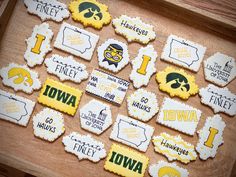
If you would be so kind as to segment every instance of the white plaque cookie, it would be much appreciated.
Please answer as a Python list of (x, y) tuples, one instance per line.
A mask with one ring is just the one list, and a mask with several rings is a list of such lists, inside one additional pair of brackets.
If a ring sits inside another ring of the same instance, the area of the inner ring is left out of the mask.
[(155, 63), (158, 55), (157, 54), (157, 53), (152, 45), (149, 45), (145, 47), (141, 47), (139, 50), (138, 56), (131, 62), (132, 64), (132, 68), (133, 68), (130, 75), (130, 80), (132, 80), (135, 88), (139, 88), (142, 86), (147, 86), (151, 77), (156, 71)]
[(97, 100), (93, 99), (85, 105), (80, 109), (80, 120), (81, 126), (82, 128), (87, 130), (96, 134), (100, 134), (106, 130), (112, 123), (112, 118), (110, 106), (101, 102)]
[(154, 27), (152, 25), (144, 23), (139, 17), (132, 18), (128, 16), (124, 15), (121, 15), (121, 16), (117, 18), (112, 20), (112, 23), (115, 28), (115, 32), (124, 36), (125, 36), (129, 43), (130, 42), (135, 41), (145, 44), (149, 43), (149, 41), (154, 40), (156, 37), (156, 35), (154, 31)]
[(196, 147), (197, 152), (200, 154), (200, 157), (202, 160), (206, 160), (210, 157), (214, 158), (217, 152), (218, 147), (224, 142), (223, 139), (223, 132), (226, 125), (225, 123), (220, 116), (221, 115), (215, 115), (212, 117), (208, 117), (204, 126), (199, 132), (198, 130), (199, 140), (199, 141)]
[(199, 70), (202, 61), (206, 50), (206, 47), (188, 40), (182, 38), (174, 35), (170, 35), (168, 38), (161, 56), (161, 59), (175, 64), (196, 72)]
[(184, 141), (181, 137), (180, 135), (176, 136), (172, 136), (166, 133), (161, 133), (160, 136), (154, 136), (152, 141), (153, 141), (155, 151), (166, 156), (167, 157), (169, 161), (178, 160), (186, 164), (192, 161), (196, 160), (197, 156), (193, 145)]
[(236, 77), (236, 66), (235, 59), (231, 57), (218, 52), (217, 52), (206, 60), (204, 62), (204, 72), (206, 80), (207, 80), (216, 84), (220, 86), (225, 86), (230, 82)]
[(108, 39), (108, 40), (104, 42), (101, 46), (99, 46), (97, 50), (98, 56), (99, 66), (111, 71), (115, 72), (115, 73), (119, 71), (123, 68), (129, 63), (129, 59), (128, 48), (126, 44), (122, 42), (118, 41), (114, 39)]
[(187, 170), (176, 165), (176, 163), (168, 163), (164, 161), (158, 161), (158, 163), (157, 164), (153, 164), (150, 166), (149, 167), (149, 174), (153, 177), (188, 177), (189, 173)]
[(43, 62), (45, 55), (52, 50), (50, 46), (50, 42), (51, 42), (53, 36), (53, 32), (52, 31), (49, 27), (49, 24), (47, 23), (43, 23), (39, 25), (37, 25), (34, 27), (32, 35), (27, 40), (26, 38), (27, 47), (26, 51), (24, 55), (24, 59), (26, 60), (28, 66), (33, 67), (37, 65), (41, 65)]
[(28, 99), (9, 93), (2, 90), (0, 90), (0, 118), (23, 126), (27, 126), (29, 120), (34, 108), (35, 104), (36, 103)]
[(34, 134), (35, 136), (48, 141), (52, 142), (54, 141), (63, 134), (65, 130), (64, 123), (63, 115), (61, 113), (56, 111), (49, 108), (44, 108), (43, 110), (33, 117), (33, 122)]
[(7, 67), (4, 67), (0, 69), (0, 75), (3, 79), (2, 81), (4, 85), (11, 87), (16, 91), (22, 91), (29, 94), (33, 92), (33, 90), (37, 90), (41, 88), (41, 82), (38, 77), (39, 77), (37, 72), (34, 71), (29, 69), (26, 65), (19, 65), (14, 63), (10, 63)]
[(210, 84), (205, 88), (201, 88), (199, 92), (199, 94), (201, 98), (201, 102), (209, 106), (213, 109), (214, 113), (223, 112), (231, 116), (232, 116), (236, 115), (236, 95), (230, 92), (227, 87), (223, 88), (220, 88), (211, 84)]
[(76, 83), (80, 83), (83, 79), (84, 80), (88, 78), (88, 72), (86, 71), (86, 67), (85, 65), (74, 60), (72, 56), (64, 57), (55, 54), (50, 57), (52, 58), (48, 58), (45, 60), (45, 64), (47, 67), (47, 72), (51, 74), (53, 74), (59, 77), (61, 81), (70, 80)]
[(147, 91), (143, 89), (139, 89), (136, 91), (127, 98), (127, 102), (128, 110), (129, 115), (140, 120), (145, 121), (145, 122), (150, 120), (158, 111), (158, 102), (155, 94), (151, 92)]
[(82, 57), (83, 59), (87, 60), (91, 60), (94, 50), (99, 39), (99, 36), (97, 35), (69, 24), (64, 22), (63, 22), (58, 33), (54, 46), (55, 47), (59, 49), (63, 50), (76, 56)]
[(98, 141), (94, 139), (89, 135), (82, 135), (78, 133), (74, 132), (73, 131), (70, 135), (64, 136), (62, 141), (65, 146), (65, 151), (69, 152), (76, 155), (79, 159), (79, 160), (86, 159), (91, 160), (89, 161), (97, 162), (101, 159), (105, 158), (107, 154), (103, 143)]
[(202, 113), (201, 111), (188, 105), (169, 98), (164, 98), (164, 100), (157, 119), (157, 122), (161, 124), (179, 131), (193, 136), (195, 132)]
[(111, 133), (110, 138), (117, 141), (125, 144), (132, 147), (144, 152), (146, 152), (152, 136), (154, 132), (154, 128), (150, 126), (139, 121), (133, 119), (126, 116), (120, 115), (118, 114), (116, 121), (113, 127), (113, 129)]
[(58, 0), (24, 0), (24, 4), (26, 5), (27, 9), (30, 14), (34, 14), (40, 17), (42, 21), (49, 20), (55, 20), (53, 21), (59, 22), (63, 20), (64, 18), (68, 18), (70, 15), (66, 5), (57, 1)]

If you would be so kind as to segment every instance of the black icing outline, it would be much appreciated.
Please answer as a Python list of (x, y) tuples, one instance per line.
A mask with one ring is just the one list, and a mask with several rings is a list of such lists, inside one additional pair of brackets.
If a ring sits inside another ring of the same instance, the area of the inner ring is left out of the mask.
[(208, 88), (207, 91), (218, 96), (222, 98), (224, 98), (234, 103), (236, 103), (236, 98), (233, 99), (222, 95), (211, 90), (211, 88)]
[[(32, 0), (38, 3), (40, 3), (46, 6), (50, 6), (54, 8), (56, 8), (62, 11), (63, 10), (67, 8), (64, 8), (60, 5), (56, 5), (58, 6), (54, 5), (50, 4), (51, 3), (44, 2), (40, 0)], [(57, 2), (59, 3), (58, 0)]]
[[(196, 63), (199, 59), (198, 52), (198, 48), (196, 48), (196, 47), (191, 45), (187, 43), (183, 40), (181, 41), (174, 39), (172, 39), (170, 43), (170, 48), (169, 57), (173, 59), (183, 63), (187, 65), (189, 68), (195, 61)], [(195, 49), (196, 49), (196, 55), (198, 59), (197, 60), (193, 60), (191, 64), (189, 64), (183, 61), (178, 59), (179, 58), (175, 58), (171, 56), (172, 46), (173, 41), (175, 41), (187, 46), (189, 46)]]
[(58, 59), (55, 57), (53, 57), (52, 61), (59, 64), (64, 65), (66, 67), (70, 67), (71, 68), (79, 71), (82, 72), (84, 71), (82, 67), (79, 66), (77, 67), (64, 63), (55, 59)]
[[(69, 135), (70, 139), (70, 140), (75, 141), (75, 142), (80, 143), (84, 146), (86, 145), (87, 146), (95, 149), (99, 151), (100, 151), (103, 149), (98, 145), (95, 146), (85, 142), (83, 142), (80, 140), (74, 135)], [(71, 139), (74, 137), (75, 137), (75, 139)]]

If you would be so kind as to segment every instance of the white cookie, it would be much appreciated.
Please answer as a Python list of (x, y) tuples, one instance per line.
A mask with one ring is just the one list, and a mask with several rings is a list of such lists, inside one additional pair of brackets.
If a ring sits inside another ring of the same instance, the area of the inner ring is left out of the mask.
[(34, 134), (35, 136), (48, 141), (52, 142), (54, 141), (63, 134), (65, 130), (64, 123), (63, 115), (59, 112), (56, 111), (49, 108), (44, 108), (43, 110), (33, 117), (33, 124)]
[(76, 56), (81, 57), (86, 60), (91, 60), (94, 50), (99, 39), (99, 36), (97, 35), (69, 24), (64, 22), (63, 23), (61, 26), (54, 44), (54, 47), (63, 50)]
[(118, 114), (115, 124), (114, 123), (113, 129), (111, 133), (110, 138), (117, 141), (125, 144), (132, 147), (144, 152), (146, 152), (152, 136), (154, 132), (154, 128), (148, 125), (141, 122), (125, 116)]
[(139, 89), (136, 91), (127, 98), (127, 102), (128, 110), (129, 115), (140, 120), (145, 121), (145, 122), (150, 120), (158, 111), (158, 102), (155, 94), (151, 92), (147, 91), (143, 89)]
[(89, 134), (87, 135), (82, 135), (78, 133), (74, 132), (73, 131), (70, 135), (64, 136), (62, 142), (65, 146), (65, 151), (69, 152), (76, 155), (79, 159), (79, 160), (86, 159), (91, 160), (89, 161), (97, 162), (106, 157), (106, 151), (103, 143), (96, 140), (92, 138)]
[(150, 166), (149, 167), (149, 174), (153, 177), (188, 177), (189, 173), (187, 170), (176, 165), (176, 163), (168, 163), (164, 161), (158, 161), (158, 163), (157, 164), (153, 164)]
[(201, 111), (188, 105), (169, 98), (164, 98), (164, 100), (160, 111), (157, 120), (157, 122), (161, 124), (179, 131), (187, 134), (193, 136), (195, 132), (202, 113)]
[(170, 35), (168, 38), (163, 50), (161, 57), (161, 59), (175, 64), (183, 67), (192, 71), (197, 72), (199, 69), (205, 53), (206, 49), (206, 47), (188, 40), (182, 38), (174, 35)]
[(24, 4), (25, 4), (29, 13), (34, 14), (40, 17), (42, 21), (49, 20), (53, 20), (57, 22), (59, 22), (63, 20), (64, 18), (68, 18), (70, 15), (66, 5), (57, 1), (58, 0), (24, 0)]
[(0, 69), (0, 75), (3, 79), (2, 81), (4, 85), (12, 87), (15, 91), (22, 91), (29, 94), (33, 92), (33, 90), (37, 90), (41, 88), (41, 82), (38, 77), (39, 77), (37, 72), (34, 71), (29, 69), (26, 65), (19, 65), (14, 63), (10, 63), (7, 67), (4, 67)]
[(156, 71), (155, 63), (158, 55), (157, 54), (157, 53), (152, 45), (149, 45), (145, 47), (141, 47), (139, 50), (138, 56), (131, 62), (132, 64), (132, 68), (133, 68), (130, 75), (130, 80), (132, 80), (135, 88), (139, 88), (142, 86), (147, 86), (151, 77)]
[(84, 80), (88, 78), (88, 72), (86, 71), (86, 67), (85, 65), (74, 60), (72, 56), (64, 57), (63, 57), (59, 55), (55, 54), (45, 60), (45, 64), (47, 67), (47, 72), (51, 74), (53, 74), (59, 77), (61, 81), (70, 80), (76, 83), (80, 83), (83, 79)]
[(215, 113), (223, 112), (231, 116), (232, 116), (236, 115), (236, 95), (229, 91), (228, 88), (220, 88), (211, 84), (210, 84), (205, 88), (201, 88), (199, 92), (200, 98), (201, 96), (201, 101), (202, 103), (211, 107)]
[(112, 116), (110, 106), (99, 101), (93, 99), (85, 105), (80, 109), (80, 120), (81, 126), (82, 128), (87, 130), (96, 134), (100, 134), (104, 132), (112, 123)]
[(153, 40), (156, 38), (156, 34), (155, 33), (154, 28), (152, 25), (144, 23), (139, 17), (132, 18), (128, 16), (125, 15), (121, 15), (121, 16), (112, 20), (112, 23), (115, 28), (115, 32), (122, 35), (126, 38), (128, 42), (136, 41), (142, 44), (146, 44), (150, 42), (149, 41)]
[(230, 82), (236, 77), (236, 66), (235, 59), (231, 57), (218, 52), (217, 52), (206, 60), (204, 62), (204, 72), (206, 80), (207, 80), (216, 84), (220, 86), (225, 86)]
[(0, 118), (23, 126), (27, 126), (28, 123), (31, 115), (33, 111), (35, 104), (36, 103), (28, 99), (9, 93), (2, 90), (0, 90)]
[(196, 147), (197, 152), (200, 154), (200, 158), (203, 160), (207, 160), (210, 157), (214, 158), (217, 152), (218, 147), (224, 142), (223, 139), (223, 132), (226, 125), (224, 121), (222, 119), (220, 115), (215, 115), (212, 117), (208, 117), (206, 120), (204, 127), (199, 131), (198, 132), (199, 137), (199, 141)]
[(97, 50), (98, 56), (99, 66), (116, 73), (126, 66), (129, 62), (129, 59), (128, 48), (126, 44), (122, 42), (118, 41), (114, 39), (108, 39), (108, 40), (104, 42), (101, 46), (99, 46)]
[(53, 35), (53, 33), (51, 29), (49, 28), (49, 24), (47, 23), (43, 23), (39, 25), (35, 25), (31, 37), (30, 36), (27, 40), (26, 38), (27, 47), (26, 51), (24, 55), (24, 59), (26, 60), (28, 66), (33, 67), (37, 65), (41, 65), (43, 62), (45, 55), (53, 49), (50, 47), (50, 43), (52, 39)]

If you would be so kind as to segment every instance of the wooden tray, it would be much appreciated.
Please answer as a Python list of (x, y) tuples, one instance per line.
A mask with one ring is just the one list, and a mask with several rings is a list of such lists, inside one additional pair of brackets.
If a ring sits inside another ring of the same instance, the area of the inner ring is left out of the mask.
[[(0, 120), (0, 163), (8, 165), (37, 176), (57, 176), (74, 177), (81, 176), (85, 177), (94, 176), (101, 177), (116, 176), (115, 174), (105, 171), (103, 168), (105, 160), (102, 160), (98, 163), (93, 163), (87, 160), (78, 161), (77, 157), (64, 151), (64, 146), (61, 137), (53, 143), (46, 142), (34, 137), (31, 118), (27, 128), (21, 127), (5, 121)], [(126, 14), (133, 17), (139, 16), (147, 23), (154, 25), (157, 36), (156, 40), (152, 42), (159, 55), (156, 66), (158, 71), (160, 71), (170, 64), (159, 60), (159, 58), (168, 35), (175, 34), (206, 46), (207, 50), (204, 59), (218, 51), (227, 54), (236, 58), (236, 42), (223, 35), (216, 35), (216, 33), (205, 29), (195, 22), (196, 17), (192, 16), (186, 21), (179, 17), (180, 13), (173, 16), (173, 7), (168, 9), (164, 6), (158, 6), (158, 2), (154, 0), (148, 1), (135, 1), (107, 0), (100, 0), (109, 6), (109, 11), (113, 17), (117, 17), (122, 14)], [(0, 56), (0, 67), (6, 66), (10, 62), (15, 62), (21, 64), (26, 64), (23, 57), (26, 48), (25, 39), (31, 35), (33, 27), (41, 22), (37, 16), (29, 15), (26, 10), (22, 1), (18, 1), (7, 27), (1, 43)], [(178, 165), (187, 169), (192, 177), (230, 176), (236, 157), (236, 153), (235, 149), (236, 143), (236, 121), (231, 117), (221, 114), (227, 125), (224, 132), (224, 145), (219, 148), (216, 157), (205, 161), (197, 160), (186, 165), (176, 162)], [(72, 117), (64, 114), (66, 130), (65, 135), (73, 131), (77, 131), (83, 134), (88, 134), (88, 132), (80, 128), (79, 109), (91, 99), (95, 98), (87, 94), (83, 94), (76, 116)], [(147, 123), (155, 128), (154, 135), (158, 135), (162, 132), (166, 132), (172, 135), (181, 134), (183, 139), (195, 145), (197, 144), (198, 138), (196, 134), (192, 137), (183, 134), (163, 126), (156, 123), (156, 115), (152, 120)], [(197, 129), (203, 128), (207, 116), (213, 116), (213, 111), (208, 107), (201, 104), (199, 95), (190, 98), (186, 103), (201, 110), (203, 114)], [(100, 39), (98, 46), (104, 42), (107, 38), (114, 38), (124, 42), (127, 42), (123, 37), (116, 35), (111, 24), (99, 31), (92, 28), (85, 29), (99, 35)], [(161, 105), (164, 97), (168, 95), (160, 91), (153, 75), (147, 89), (157, 94), (159, 104)], [(151, 143), (145, 155), (150, 158), (150, 165), (160, 160), (168, 161), (165, 157), (155, 152)], [(112, 127), (99, 136), (92, 135), (97, 139), (105, 143), (105, 147), (108, 152), (113, 141), (109, 139)], [(78, 61), (86, 65), (90, 74), (93, 68), (98, 68), (97, 54), (95, 51), (91, 62), (87, 62), (81, 58), (75, 57)], [(57, 76), (47, 75), (46, 68), (44, 65), (33, 68), (39, 73), (42, 84), (49, 77), (58, 80)], [(127, 115), (126, 101), (119, 107), (111, 105), (113, 118), (114, 122), (118, 113)], [(205, 81), (202, 67), (197, 74), (186, 71), (191, 74), (195, 75), (197, 84), (201, 87), (206, 87), (208, 83)], [(134, 60), (141, 45), (137, 43), (129, 43), (129, 50), (130, 58)], [(131, 64), (117, 74), (121, 78), (128, 80), (131, 69)], [(49, 22), (50, 26), (54, 33), (53, 44), (61, 23)], [(30, 95), (20, 92), (16, 94), (37, 101), (39, 91)], [(84, 90), (86, 86), (87, 80), (78, 85), (68, 81), (65, 84)], [(49, 57), (55, 53), (66, 57), (68, 54), (57, 49), (53, 49), (52, 53), (46, 56)], [(234, 93), (236, 93), (236, 79), (227, 86)], [(44, 106), (37, 104), (32, 116), (42, 110)], [(13, 89), (3, 86), (0, 81), (0, 88), (9, 92), (14, 93)], [(70, 17), (67, 22), (82, 28), (82, 24), (74, 22)], [(126, 95), (130, 95), (134, 90), (132, 83)], [(144, 176), (148, 176), (147, 170)], [(154, 2), (150, 6), (149, 2)], [(172, 13), (168, 14), (169, 10)], [(68, 4), (70, 2), (64, 1)]]

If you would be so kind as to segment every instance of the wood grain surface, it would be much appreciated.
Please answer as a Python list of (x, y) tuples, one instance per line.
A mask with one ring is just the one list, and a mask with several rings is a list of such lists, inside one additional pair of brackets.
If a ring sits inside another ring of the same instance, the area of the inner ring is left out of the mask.
[[(103, 169), (105, 160), (95, 163), (85, 160), (79, 161), (77, 157), (64, 151), (64, 146), (62, 143), (62, 137), (51, 143), (42, 140), (35, 137), (33, 133), (32, 122), (32, 117), (26, 128), (4, 121), (0, 120), (0, 163), (8, 165), (37, 176), (89, 177), (93, 176), (102, 177), (117, 176)], [(150, 5), (143, 2), (133, 4), (129, 1), (111, 0), (100, 0), (109, 6), (109, 10), (113, 18), (117, 17), (122, 14), (125, 14), (133, 17), (140, 16), (145, 22), (153, 25), (157, 34), (156, 40), (151, 43), (157, 51), (159, 56), (156, 65), (158, 72), (171, 64), (159, 60), (159, 58), (168, 35), (174, 34), (201, 44), (207, 47), (207, 50), (204, 59), (219, 51), (236, 58), (236, 43), (201, 29), (195, 28), (194, 21), (190, 24), (182, 23), (177, 19), (169, 18), (158, 13), (159, 7), (154, 5), (150, 11)], [(41, 23), (40, 19), (36, 16), (28, 14), (22, 1), (17, 1), (15, 9), (9, 22), (1, 43), (0, 50), (0, 67), (6, 66), (10, 62), (15, 62), (21, 64), (26, 64), (23, 57), (26, 48), (25, 39), (31, 36), (32, 30), (34, 26)], [(219, 177), (229, 177), (236, 158), (236, 122), (235, 117), (229, 117), (224, 114), (220, 114), (227, 125), (224, 131), (224, 145), (219, 148), (215, 158), (204, 161), (199, 159), (186, 165), (176, 161), (176, 164), (185, 168), (189, 171), (191, 177), (210, 177), (214, 176)], [(65, 124), (66, 129), (65, 136), (74, 131), (84, 134), (90, 133), (80, 128), (79, 109), (90, 100), (95, 97), (84, 93), (78, 109), (76, 115), (73, 117), (64, 114)], [(198, 141), (197, 134), (191, 137), (156, 123), (156, 116), (147, 123), (155, 128), (154, 135), (158, 135), (162, 132), (166, 132), (172, 135), (176, 135), (180, 134), (184, 140), (196, 145)], [(202, 116), (197, 128), (198, 130), (202, 128), (208, 116), (213, 116), (213, 111), (208, 107), (201, 104), (199, 95), (189, 98), (185, 103), (197, 108), (203, 112)], [(116, 35), (111, 24), (99, 31), (92, 28), (85, 29), (100, 36), (99, 47), (107, 38), (114, 38), (126, 43), (126, 41), (123, 37)], [(153, 76), (149, 84), (146, 89), (157, 94), (160, 107), (164, 97), (168, 97), (168, 94), (161, 92)], [(112, 127), (99, 136), (92, 134), (94, 138), (103, 142), (107, 151), (108, 152), (113, 141), (109, 139)], [(150, 145), (145, 155), (150, 158), (150, 165), (160, 160), (168, 161), (164, 156), (154, 152), (153, 144)], [(76, 60), (86, 65), (90, 74), (93, 69), (98, 67), (97, 53), (95, 51), (91, 63), (75, 56)], [(113, 120), (114, 122), (118, 113), (127, 115), (126, 98), (120, 107), (111, 105)], [(47, 74), (45, 65), (43, 65), (32, 68), (39, 73), (41, 82), (44, 83), (47, 77), (59, 80), (57, 77)], [(205, 87), (209, 84), (204, 78), (202, 66), (197, 74), (187, 71), (186, 72), (192, 74), (196, 77), (196, 82), (200, 87)], [(142, 45), (135, 43), (130, 43), (128, 46), (131, 60), (135, 58), (139, 49)], [(131, 71), (131, 65), (128, 65), (116, 75), (124, 79), (129, 80), (129, 75)], [(84, 90), (87, 84), (87, 80), (77, 84), (67, 81), (63, 83), (79, 89)], [(22, 92), (16, 94), (36, 101), (40, 91), (36, 91), (29, 95)], [(53, 44), (61, 24), (49, 21), (50, 26), (54, 33)], [(69, 56), (64, 52), (53, 48), (53, 51), (46, 56), (49, 57), (53, 54), (58, 54), (64, 56)], [(227, 86), (233, 93), (236, 93), (236, 79)], [(42, 104), (37, 103), (32, 116), (36, 114), (44, 108)], [(82, 24), (75, 22), (70, 18), (64, 21), (82, 28)], [(7, 91), (14, 93), (13, 89), (3, 86), (0, 81), (0, 88)], [(135, 90), (131, 83), (127, 95), (130, 95)], [(147, 170), (144, 176), (149, 176)], [(69, 1), (63, 1), (68, 4)], [(181, 101), (179, 98), (174, 99)]]

